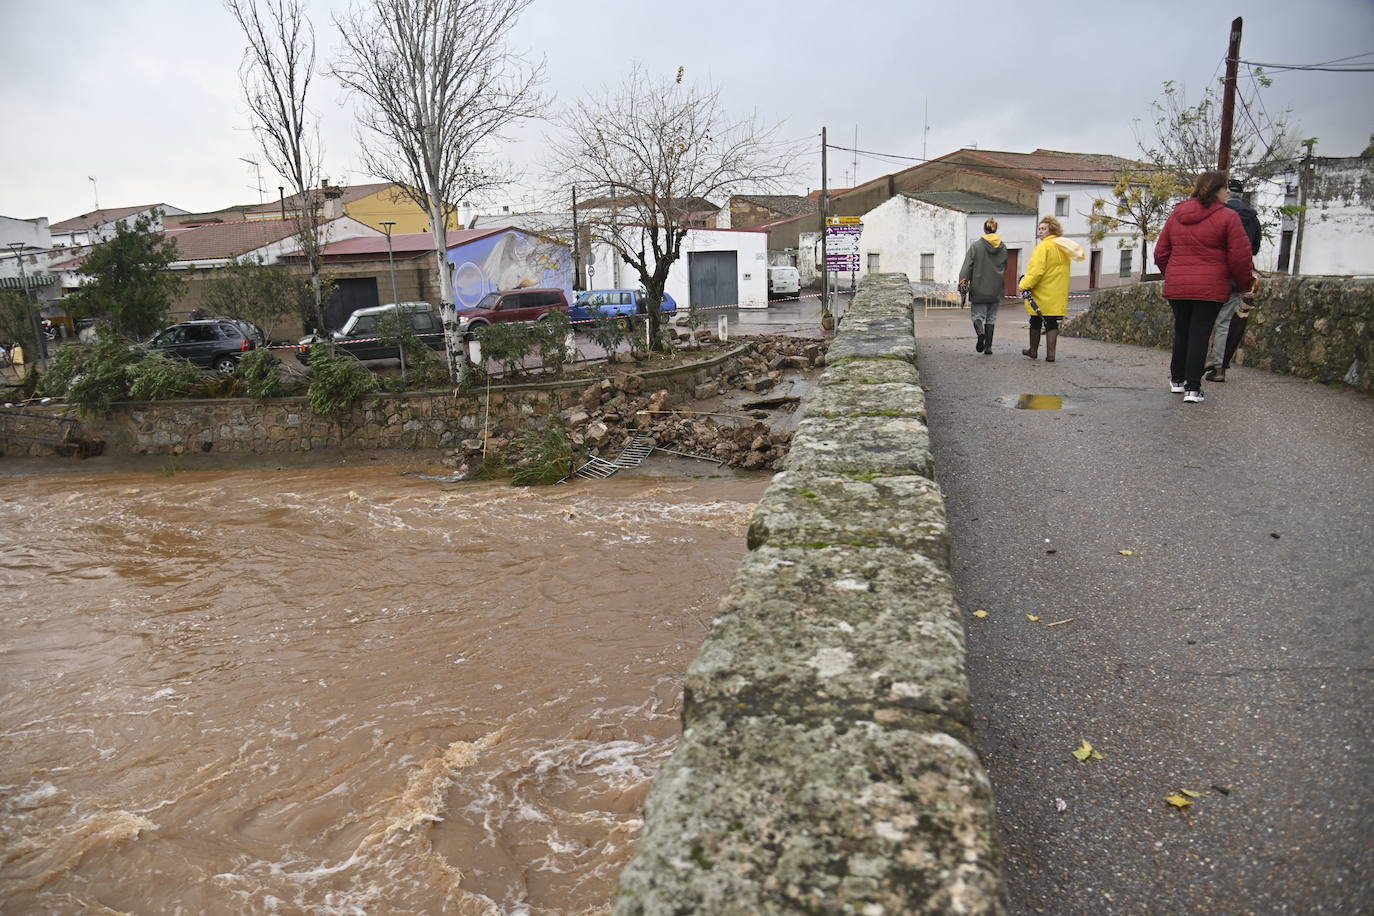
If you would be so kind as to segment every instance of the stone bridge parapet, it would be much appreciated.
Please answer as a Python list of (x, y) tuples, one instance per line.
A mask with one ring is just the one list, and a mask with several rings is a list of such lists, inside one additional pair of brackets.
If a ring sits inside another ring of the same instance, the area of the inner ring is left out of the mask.
[(839, 327), (816, 391), (806, 400), (791, 450), (757, 508), (749, 529), (748, 554), (685, 681), (682, 742), (653, 783), (636, 856), (623, 872), (612, 908), (618, 914), (851, 912), (865, 914), (1003, 913), (1005, 904), (990, 785), (973, 745), (961, 618), (948, 568), (949, 537), (942, 495), (934, 479), (923, 394), (916, 371), (912, 292), (904, 274), (866, 278)]

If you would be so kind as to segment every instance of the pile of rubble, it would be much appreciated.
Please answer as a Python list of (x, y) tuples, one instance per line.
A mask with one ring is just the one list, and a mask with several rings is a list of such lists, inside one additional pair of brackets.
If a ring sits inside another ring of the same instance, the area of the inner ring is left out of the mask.
[[(769, 410), (701, 409), (715, 405), (671, 404), (668, 390), (646, 392), (644, 377), (625, 371), (591, 382), (581, 395), (578, 404), (561, 412), (558, 417), (578, 454), (614, 459), (636, 433), (648, 438), (653, 446), (689, 455), (710, 458), (733, 467), (761, 470), (777, 470), (791, 443), (791, 432), (774, 430)], [(773, 389), (785, 371), (807, 371), (823, 367), (827, 341), (781, 336), (754, 336), (739, 339), (750, 344), (750, 351), (740, 356), (736, 368), (696, 388), (696, 402), (719, 398), (734, 389), (761, 394)], [(462, 471), (476, 468), (482, 461), (483, 440), (473, 438), (445, 455), (444, 464)], [(511, 445), (508, 439), (492, 437), (485, 442), (487, 454), (504, 452)], [(518, 463), (520, 458), (507, 454), (505, 459)]]

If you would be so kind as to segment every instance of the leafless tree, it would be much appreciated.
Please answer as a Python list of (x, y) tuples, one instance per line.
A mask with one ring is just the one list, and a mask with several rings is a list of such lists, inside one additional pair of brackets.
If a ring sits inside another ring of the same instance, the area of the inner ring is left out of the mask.
[(299, 203), (294, 210), (295, 233), (308, 264), (312, 317), (318, 330), (323, 330), (323, 296), (321, 279), (322, 213), (318, 192), (323, 154), (318, 134), (318, 122), (306, 106), (315, 60), (315, 35), (299, 0), (225, 0), (225, 6), (243, 29), (247, 42), (240, 70), (243, 91), (253, 120), (253, 129), (267, 162), (287, 182)]
[(532, 64), (506, 46), (507, 35), (531, 0), (370, 0), (368, 7), (335, 18), (344, 42), (343, 54), (333, 69), (334, 76), (368, 103), (360, 122), (373, 142), (362, 142), (365, 165), (373, 174), (399, 184), (428, 215), (433, 236), (451, 374), (458, 379), (466, 368), (465, 352), (452, 308), (453, 298), (447, 258), (447, 229), (464, 197), (499, 187), (513, 178), (505, 164), (490, 156), (486, 146), (505, 128), (541, 112), (546, 102), (538, 90), (544, 79), (542, 64)]
[[(1197, 175), (1216, 168), (1220, 147), (1222, 98), (1215, 87), (1208, 87), (1196, 105), (1189, 105), (1184, 88), (1171, 81), (1165, 81), (1160, 98), (1152, 103), (1153, 138), (1142, 137), (1137, 131), (1137, 145), (1156, 168), (1173, 173), (1183, 185), (1190, 187)], [(1251, 84), (1238, 90), (1230, 157), (1232, 175), (1244, 181), (1268, 179), (1292, 168), (1299, 144), (1288, 122), (1288, 111), (1281, 111), (1274, 119), (1268, 116), (1259, 100), (1259, 90), (1269, 85), (1268, 78), (1258, 71)]]
[(647, 300), (650, 347), (661, 350), (659, 306), (670, 269), (680, 257), (690, 215), (706, 201), (718, 200), (738, 191), (770, 189), (792, 175), (796, 146), (779, 138), (779, 127), (763, 127), (756, 116), (731, 120), (722, 107), (719, 91), (685, 85), (683, 67), (672, 77), (656, 77), (636, 63), (620, 86), (574, 104), (560, 119), (563, 137), (551, 141), (551, 171), (564, 185), (573, 184), (587, 207), (584, 223), (594, 238), (610, 246), (622, 261), (637, 272)]

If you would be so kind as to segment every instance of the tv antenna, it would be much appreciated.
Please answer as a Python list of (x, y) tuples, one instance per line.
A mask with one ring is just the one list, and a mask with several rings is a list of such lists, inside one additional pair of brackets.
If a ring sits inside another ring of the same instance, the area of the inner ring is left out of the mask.
[(259, 163), (255, 160), (242, 157), (238, 157), (240, 161), (250, 165), (254, 168), (256, 179), (256, 189), (258, 193), (260, 206), (265, 202), (264, 191), (262, 184), (262, 177)]

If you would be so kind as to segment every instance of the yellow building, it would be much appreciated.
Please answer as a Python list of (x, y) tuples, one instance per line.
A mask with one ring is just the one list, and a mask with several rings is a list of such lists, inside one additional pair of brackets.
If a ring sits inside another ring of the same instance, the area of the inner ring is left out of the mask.
[[(392, 235), (430, 231), (428, 215), (403, 193), (399, 184), (386, 182), (382, 183), (348, 186), (325, 186), (308, 192), (307, 196), (321, 212), (321, 219), (326, 220), (347, 216), (385, 233), (384, 221), (393, 221)], [(275, 203), (265, 204), (249, 209), (244, 216), (247, 220), (288, 219), (299, 217), (303, 195), (295, 194)], [(449, 229), (461, 228), (456, 210), (449, 218)]]

